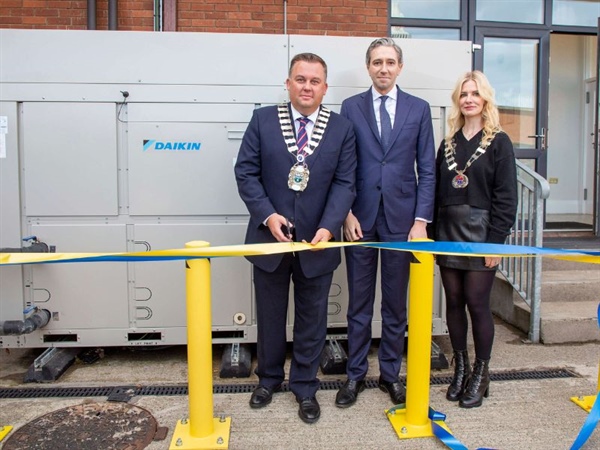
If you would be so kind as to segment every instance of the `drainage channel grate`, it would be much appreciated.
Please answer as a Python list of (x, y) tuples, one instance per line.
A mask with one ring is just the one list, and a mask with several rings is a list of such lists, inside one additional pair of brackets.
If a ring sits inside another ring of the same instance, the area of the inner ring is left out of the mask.
[[(105, 396), (111, 399), (126, 401), (133, 396), (169, 396), (188, 395), (188, 387), (184, 385), (166, 385), (164, 386), (135, 386), (90, 387), (36, 388), (0, 388), (0, 399), (48, 398), (53, 397), (94, 397)], [(566, 369), (549, 369), (545, 370), (498, 372), (489, 373), (492, 381), (514, 381), (544, 379), (567, 378), (579, 377), (579, 375)], [(213, 394), (228, 394), (251, 393), (257, 384), (220, 384), (213, 386)], [(332, 381), (321, 381), (319, 390), (337, 390), (345, 383), (342, 379)], [(442, 385), (451, 383), (451, 376), (435, 376), (430, 379), (430, 385)], [(378, 383), (376, 378), (365, 379), (365, 388), (378, 388)], [(289, 392), (289, 386), (287, 382), (282, 385), (282, 391)], [(405, 383), (406, 379), (401, 376), (401, 380)]]
[[(517, 381), (528, 380), (545, 379), (568, 378), (576, 378), (580, 375), (566, 369), (548, 369), (546, 370), (518, 371), (502, 372), (490, 372), (490, 377), (491, 381)], [(431, 385), (440, 385), (449, 384), (452, 380), (452, 376), (431, 377)]]
[(0, 388), (0, 398), (4, 399), (9, 398), (36, 398), (59, 397), (88, 397), (107, 396), (113, 391), (114, 387), (85, 387), (83, 388)]

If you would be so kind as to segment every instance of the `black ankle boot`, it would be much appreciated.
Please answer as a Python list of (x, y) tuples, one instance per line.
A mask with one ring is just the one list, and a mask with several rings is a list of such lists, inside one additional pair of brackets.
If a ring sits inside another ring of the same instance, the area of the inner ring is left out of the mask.
[(459, 402), (459, 406), (465, 408), (472, 408), (481, 406), (484, 397), (488, 398), (490, 381), (489, 374), (489, 360), (483, 360), (476, 358), (471, 376), (469, 379), (463, 395)]
[(467, 382), (471, 373), (469, 359), (467, 350), (460, 351), (454, 351), (454, 375), (450, 385), (449, 386), (446, 395), (447, 400), (452, 401), (459, 401), (463, 396)]

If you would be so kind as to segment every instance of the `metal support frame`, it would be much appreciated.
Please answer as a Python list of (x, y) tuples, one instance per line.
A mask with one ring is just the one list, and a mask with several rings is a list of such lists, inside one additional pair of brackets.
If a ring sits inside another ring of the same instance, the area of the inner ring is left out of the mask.
[[(508, 239), (508, 244), (539, 247), (543, 246), (543, 228), (545, 201), (549, 196), (550, 192), (549, 184), (546, 179), (542, 177), (530, 168), (517, 160), (517, 177), (519, 200), (516, 223), (512, 233)], [(540, 342), (540, 328), (541, 318), (540, 309), (541, 301), (542, 261), (541, 257), (512, 257), (503, 259), (500, 267), (500, 271), (530, 308), (530, 323), (528, 337), (531, 342), (536, 343)]]

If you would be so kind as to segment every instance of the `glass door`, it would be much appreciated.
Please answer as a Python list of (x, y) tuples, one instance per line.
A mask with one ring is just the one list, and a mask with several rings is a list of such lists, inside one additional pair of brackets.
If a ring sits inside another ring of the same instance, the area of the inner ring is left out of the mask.
[(593, 213), (594, 233), (596, 236), (600, 236), (600, 145), (599, 141), (600, 137), (599, 133), (600, 129), (600, 16), (598, 22), (597, 46), (596, 71), (596, 78), (595, 95), (592, 100), (596, 107), (595, 109), (596, 113), (593, 121), (594, 123), (594, 129), (592, 133), (593, 137), (593, 149), (595, 157), (594, 160), (592, 177), (594, 182), (593, 195)]
[(542, 30), (524, 30), (490, 27), (475, 27), (475, 42), (476, 46), (474, 68), (484, 72), (495, 90), (497, 103), (499, 107), (501, 125), (510, 137), (513, 143), (517, 159), (528, 165), (543, 177), (547, 177), (548, 125), (549, 36), (549, 32)]

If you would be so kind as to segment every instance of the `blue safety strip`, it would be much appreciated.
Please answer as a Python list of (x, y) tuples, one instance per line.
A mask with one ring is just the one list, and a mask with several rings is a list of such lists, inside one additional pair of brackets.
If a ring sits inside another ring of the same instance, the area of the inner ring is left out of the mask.
[(572, 446), (571, 445), (571, 450), (577, 450), (581, 448), (592, 434), (594, 430), (597, 425), (600, 418), (600, 392), (597, 393), (596, 399), (592, 408), (589, 414)]
[[(586, 442), (589, 438), (595, 429), (600, 419), (600, 391), (596, 394), (596, 399), (593, 406), (588, 415), (587, 418), (579, 432), (579, 433), (570, 449), (572, 450), (577, 450), (581, 448)], [(597, 317), (599, 328), (600, 326), (600, 303), (597, 312)]]

